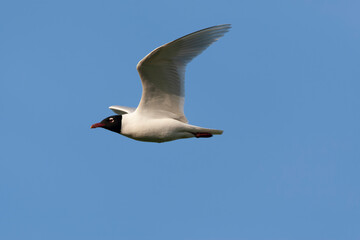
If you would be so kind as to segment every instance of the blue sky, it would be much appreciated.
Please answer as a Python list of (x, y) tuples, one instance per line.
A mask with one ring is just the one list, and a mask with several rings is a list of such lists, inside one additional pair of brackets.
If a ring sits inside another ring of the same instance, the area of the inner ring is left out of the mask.
[[(15, 1), (0, 2), (0, 127), (0, 239), (12, 240), (23, 239), (74, 239), (185, 240), (360, 239), (360, 112), (360, 67), (360, 28), (359, 1), (195, 1)], [(102, 129), (90, 130), (90, 125), (112, 114), (108, 106), (115, 105), (137, 106), (141, 93), (141, 84), (135, 67), (138, 61), (156, 47), (197, 30), (222, 23), (232, 23), (233, 29), (191, 63), (187, 67), (185, 112), (190, 123), (206, 127), (224, 129), (224, 135), (206, 139), (190, 139), (161, 144), (138, 142)]]

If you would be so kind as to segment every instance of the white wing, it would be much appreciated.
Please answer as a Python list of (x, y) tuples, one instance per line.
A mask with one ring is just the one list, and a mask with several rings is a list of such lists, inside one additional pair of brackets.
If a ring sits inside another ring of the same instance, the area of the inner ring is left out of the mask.
[(134, 112), (136, 109), (134, 108), (122, 106), (114, 105), (112, 106), (110, 106), (109, 109), (110, 109), (117, 114), (122, 115)]
[(137, 64), (137, 69), (141, 78), (143, 90), (141, 100), (137, 109), (140, 113), (149, 114), (158, 117), (168, 117), (180, 120), (180, 121), (187, 122), (183, 109), (184, 101), (184, 83), (185, 67), (191, 60), (202, 52), (214, 42), (224, 35), (231, 28), (230, 24), (225, 24), (204, 29), (190, 34), (173, 41), (157, 48), (150, 53)]

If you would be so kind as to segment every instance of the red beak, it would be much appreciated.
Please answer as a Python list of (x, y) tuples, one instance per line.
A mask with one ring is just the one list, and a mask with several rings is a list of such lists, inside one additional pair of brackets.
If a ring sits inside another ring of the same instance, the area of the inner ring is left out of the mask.
[(105, 126), (105, 124), (101, 123), (96, 123), (90, 126), (92, 127), (90, 128), (94, 128), (101, 127)]

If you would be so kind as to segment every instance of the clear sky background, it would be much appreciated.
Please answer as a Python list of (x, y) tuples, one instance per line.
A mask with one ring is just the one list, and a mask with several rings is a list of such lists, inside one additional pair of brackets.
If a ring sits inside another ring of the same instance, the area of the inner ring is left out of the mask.
[[(360, 1), (339, 1), (201, 1), (193, 0), (171, 1), (13, 1), (0, 2), (0, 239), (9, 240), (69, 239), (190, 240), (351, 239), (360, 239), (360, 66)], [(112, 114), (107, 106), (114, 105), (137, 106), (141, 93), (141, 85), (136, 69), (137, 62), (156, 47), (196, 30), (224, 23), (232, 23), (232, 30), (188, 65), (186, 77), (186, 96), (185, 111), (190, 123), (206, 127), (223, 129), (225, 134), (208, 139), (189, 139), (160, 144), (138, 142), (102, 129), (91, 130), (90, 125)]]

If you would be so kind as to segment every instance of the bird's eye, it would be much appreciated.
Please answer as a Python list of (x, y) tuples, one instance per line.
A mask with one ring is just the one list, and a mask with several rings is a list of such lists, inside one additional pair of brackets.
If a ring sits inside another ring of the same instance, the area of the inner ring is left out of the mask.
[(109, 122), (113, 123), (114, 121), (114, 119), (113, 118), (109, 118)]

